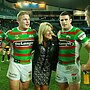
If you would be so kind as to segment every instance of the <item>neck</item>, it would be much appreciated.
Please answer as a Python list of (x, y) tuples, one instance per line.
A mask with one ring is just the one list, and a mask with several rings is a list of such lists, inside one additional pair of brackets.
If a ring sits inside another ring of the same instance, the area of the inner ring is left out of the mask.
[(23, 28), (19, 26), (18, 28), (20, 29), (18, 30), (25, 31), (27, 30), (27, 28)]
[(72, 24), (70, 27), (66, 28), (62, 29), (66, 31), (67, 31), (71, 29), (72, 28)]

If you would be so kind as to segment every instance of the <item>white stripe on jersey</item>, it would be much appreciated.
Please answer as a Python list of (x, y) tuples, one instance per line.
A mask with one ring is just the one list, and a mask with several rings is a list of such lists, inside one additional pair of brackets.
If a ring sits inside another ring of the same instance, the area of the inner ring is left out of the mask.
[(84, 32), (82, 33), (77, 37), (81, 40), (83, 40), (86, 36)]

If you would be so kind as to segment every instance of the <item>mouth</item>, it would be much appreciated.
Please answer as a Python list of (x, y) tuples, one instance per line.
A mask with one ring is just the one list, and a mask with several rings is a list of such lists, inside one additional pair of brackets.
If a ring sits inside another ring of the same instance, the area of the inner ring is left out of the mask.
[(64, 26), (68, 24), (64, 23), (63, 26), (64, 24)]
[(26, 24), (26, 26), (29, 26), (29, 24)]

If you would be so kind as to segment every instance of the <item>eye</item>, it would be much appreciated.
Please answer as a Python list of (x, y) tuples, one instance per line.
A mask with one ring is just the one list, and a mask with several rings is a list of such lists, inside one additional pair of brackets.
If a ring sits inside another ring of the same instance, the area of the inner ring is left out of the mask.
[(65, 19), (66, 22), (68, 19)]
[(61, 21), (65, 21), (63, 20), (67, 21), (69, 19), (61, 19)]
[(64, 21), (64, 19), (61, 19), (61, 21)]

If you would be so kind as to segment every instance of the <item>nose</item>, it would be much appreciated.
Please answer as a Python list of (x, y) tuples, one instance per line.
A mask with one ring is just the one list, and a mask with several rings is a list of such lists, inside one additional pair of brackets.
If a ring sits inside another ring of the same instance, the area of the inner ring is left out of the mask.
[(63, 22), (66, 22), (66, 20), (63, 20)]
[(29, 18), (28, 20), (27, 18), (26, 22), (30, 22)]

